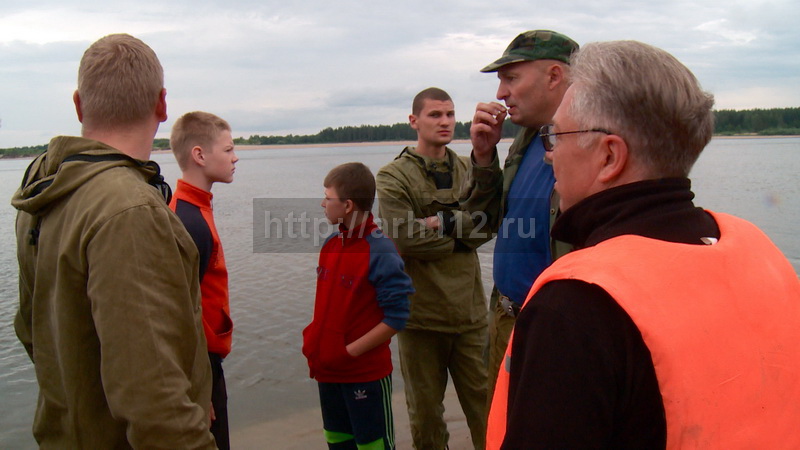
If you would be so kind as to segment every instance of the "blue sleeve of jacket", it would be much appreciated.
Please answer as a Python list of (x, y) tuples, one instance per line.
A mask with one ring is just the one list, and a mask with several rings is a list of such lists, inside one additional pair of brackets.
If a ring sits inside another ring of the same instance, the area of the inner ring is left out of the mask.
[(379, 307), (383, 310), (384, 316), (383, 323), (398, 331), (403, 329), (409, 316), (409, 303), (408, 296), (414, 293), (411, 278), (405, 273), (403, 262), (393, 242), (377, 230), (368, 237), (370, 245), (369, 281), (374, 286)]

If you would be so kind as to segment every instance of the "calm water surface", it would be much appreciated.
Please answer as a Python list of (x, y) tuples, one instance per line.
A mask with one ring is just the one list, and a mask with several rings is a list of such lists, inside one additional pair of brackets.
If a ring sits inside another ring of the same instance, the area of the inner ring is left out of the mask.
[[(361, 160), (375, 172), (401, 152), (399, 146), (374, 146), (362, 147), (241, 150), (234, 184), (214, 186), (215, 215), (230, 272), (231, 306), (235, 327), (233, 351), (224, 364), (228, 385), (232, 433), (247, 425), (284, 416), (290, 412), (317, 406), (316, 385), (307, 377), (307, 366), (300, 352), (302, 328), (310, 321), (313, 307), (316, 253), (253, 253), (253, 198), (298, 199), (310, 209), (309, 214), (322, 217), (317, 205), (322, 192), (321, 182), (328, 170), (339, 163)], [(704, 152), (691, 174), (697, 205), (713, 210), (731, 213), (752, 221), (766, 232), (783, 251), (800, 274), (800, 238), (796, 234), (800, 213), (800, 185), (795, 174), (800, 173), (800, 138), (776, 138), (772, 139), (714, 139)], [(0, 199), (6, 206), (0, 207), (0, 333), (0, 394), (4, 411), (0, 418), (0, 448), (36, 448), (30, 432), (37, 390), (32, 366), (13, 332), (13, 320), (17, 303), (17, 270), (13, 227), (15, 212), (8, 202), (30, 160), (0, 160)], [(173, 187), (180, 173), (170, 154), (158, 154), (153, 157), (159, 162), (168, 181)], [(482, 270), (487, 288), (491, 286), (491, 242), (481, 249)], [(452, 147), (463, 156), (469, 153), (469, 144), (457, 144)], [(395, 377), (395, 389), (402, 389), (402, 380), (399, 374)], [(502, 159), (509, 144), (501, 144)]]

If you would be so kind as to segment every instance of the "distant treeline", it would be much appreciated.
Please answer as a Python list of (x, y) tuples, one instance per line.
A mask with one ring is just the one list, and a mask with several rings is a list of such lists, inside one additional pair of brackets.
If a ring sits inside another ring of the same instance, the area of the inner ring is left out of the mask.
[[(393, 125), (371, 125), (349, 126), (334, 128), (328, 127), (316, 134), (310, 135), (267, 136), (253, 135), (247, 138), (241, 137), (234, 139), (236, 145), (274, 145), (397, 141), (416, 141), (416, 133), (408, 123), (398, 123)], [(715, 110), (716, 122), (715, 135), (800, 135), (800, 107), (787, 108), (737, 110)], [(0, 158), (20, 157), (38, 155), (46, 149), (46, 144), (37, 146), (0, 149)], [(472, 122), (457, 122), (453, 139), (469, 139), (469, 129)], [(520, 128), (507, 120), (503, 128), (503, 138), (514, 137)], [(169, 139), (154, 139), (153, 148), (157, 150), (169, 149)]]
[[(248, 138), (234, 138), (234, 144), (263, 145), (333, 143), (396, 141), (416, 140), (416, 133), (408, 123), (399, 123), (392, 125), (368, 125), (327, 128), (314, 135), (265, 136), (253, 135)], [(795, 108), (736, 110), (723, 110), (715, 111), (716, 120), (715, 135), (800, 135), (800, 107)], [(453, 139), (469, 139), (469, 129), (472, 122), (457, 122)], [(514, 137), (520, 128), (507, 120), (503, 128), (503, 138)]]
[(44, 145), (19, 147), (0, 149), (0, 158), (12, 158), (32, 156), (40, 154), (47, 149), (47, 144)]
[[(310, 135), (268, 136), (253, 135), (248, 138), (234, 138), (234, 143), (238, 145), (276, 145), (299, 144), (338, 143), (396, 141), (416, 141), (417, 137), (416, 132), (408, 123), (397, 123), (393, 125), (371, 125), (349, 126), (334, 128), (328, 127), (316, 134)], [(453, 139), (469, 139), (469, 130), (472, 122), (456, 122)], [(507, 120), (503, 128), (503, 137), (514, 137), (520, 127)]]
[(794, 108), (735, 110), (723, 110), (715, 111), (716, 118), (715, 133), (721, 135), (751, 134), (764, 135), (800, 135), (800, 108)]

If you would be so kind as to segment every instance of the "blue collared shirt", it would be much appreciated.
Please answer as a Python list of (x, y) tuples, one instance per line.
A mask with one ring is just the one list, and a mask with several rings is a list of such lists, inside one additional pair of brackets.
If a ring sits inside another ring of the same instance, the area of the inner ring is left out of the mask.
[(555, 180), (552, 166), (544, 162), (544, 147), (538, 135), (532, 141), (512, 182), (507, 200), (507, 210), (499, 228), (495, 247), (493, 273), (495, 284), (501, 293), (520, 305), (523, 303), (535, 279), (551, 262), (549, 227), (550, 198)]

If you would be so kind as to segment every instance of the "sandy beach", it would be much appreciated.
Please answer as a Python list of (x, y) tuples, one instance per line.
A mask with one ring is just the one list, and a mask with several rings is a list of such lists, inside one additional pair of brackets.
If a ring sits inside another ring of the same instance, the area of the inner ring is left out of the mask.
[[(387, 146), (396, 147), (401, 149), (406, 146), (413, 146), (418, 143), (415, 141), (378, 141), (374, 142), (362, 142), (340, 143), (297, 144), (269, 145), (254, 145), (238, 144), (234, 147), (236, 151), (243, 150), (274, 149), (307, 148), (312, 147), (326, 148), (347, 147)], [(470, 139), (462, 139), (460, 140), (453, 140), (450, 144), (470, 144)], [(501, 142), (513, 142), (512, 138), (501, 139)]]
[[(291, 414), (282, 419), (265, 422), (240, 429), (231, 431), (231, 448), (250, 450), (278, 448), (289, 450), (324, 449), (326, 446), (322, 432), (322, 422), (319, 407)], [(458, 403), (457, 397), (451, 381), (445, 394), (445, 419), (450, 435), (449, 446), (450, 450), (471, 450), (473, 447), (466, 421)], [(393, 396), (393, 412), (395, 421), (396, 445), (397, 450), (413, 449), (410, 434), (408, 416), (403, 392), (395, 392)]]

